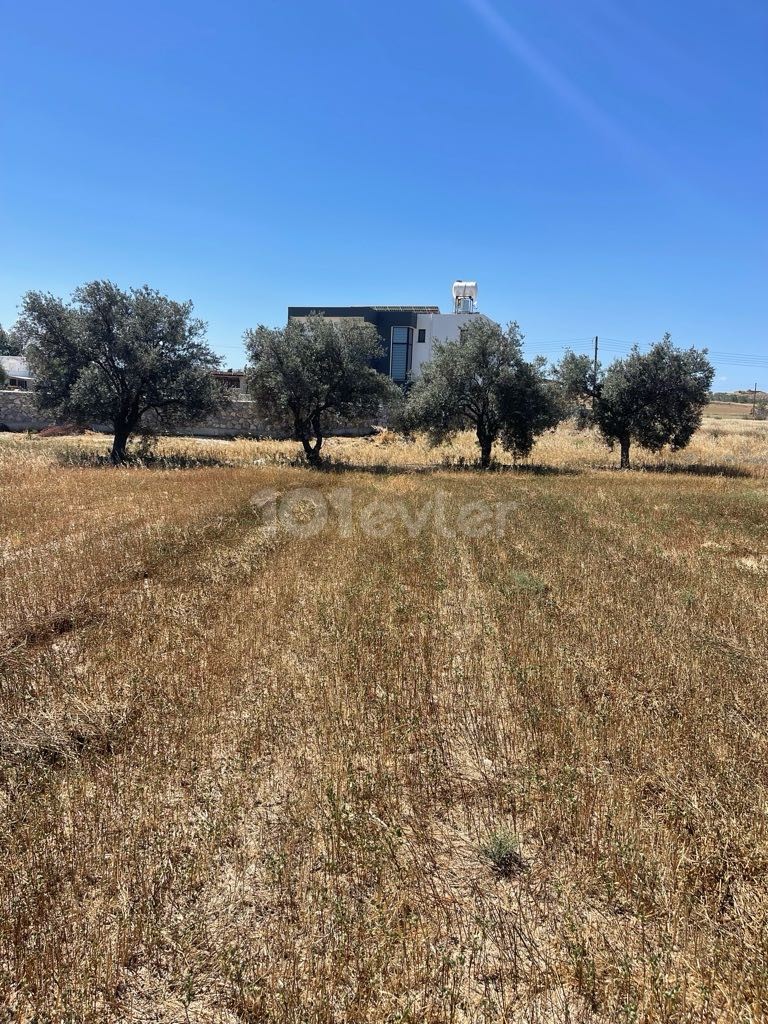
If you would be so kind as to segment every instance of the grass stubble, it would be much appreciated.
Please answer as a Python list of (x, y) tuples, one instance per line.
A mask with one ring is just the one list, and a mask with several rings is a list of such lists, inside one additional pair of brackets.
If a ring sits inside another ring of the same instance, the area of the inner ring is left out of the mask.
[[(273, 442), (162, 442), (160, 468), (112, 471), (93, 464), (104, 439), (0, 438), (0, 1019), (11, 1021), (378, 1022), (759, 1022), (768, 1016), (768, 775), (766, 642), (768, 633), (768, 458), (763, 424), (707, 424), (688, 451), (630, 474), (607, 471), (611, 457), (589, 436), (558, 430), (535, 450), (539, 472), (462, 473), (441, 465), (445, 455), (389, 437), (332, 441), (329, 454), (346, 472), (317, 474), (290, 464), (292, 446)], [(469, 502), (512, 502), (503, 536), (471, 537), (428, 528), (376, 536), (357, 528), (299, 537), (253, 510), (254, 492), (347, 488), (356, 516), (375, 502), (402, 502), (415, 513), (439, 490), (450, 515)], [(459, 438), (446, 461), (463, 466), (472, 458), (471, 440)]]

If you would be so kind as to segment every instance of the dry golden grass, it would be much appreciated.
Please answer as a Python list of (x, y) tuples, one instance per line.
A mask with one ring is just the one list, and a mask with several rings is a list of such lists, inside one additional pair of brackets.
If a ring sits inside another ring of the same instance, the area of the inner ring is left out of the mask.
[[(768, 427), (764, 424), (707, 424), (687, 451), (664, 459), (634, 458), (664, 472), (606, 472), (618, 460), (591, 437), (558, 430), (534, 450), (535, 472), (457, 472), (439, 465), (475, 458), (470, 438), (438, 452), (388, 436), (330, 442), (329, 453), (344, 472), (318, 474), (292, 464), (296, 446), (274, 442), (161, 442), (166, 468), (113, 470), (94, 464), (105, 438), (49, 439), (0, 436), (0, 845), (0, 1019), (11, 1021), (314, 1022), (756, 1022), (768, 1016), (768, 690)], [(451, 524), (469, 501), (504, 509), (506, 532), (482, 537), (401, 523), (383, 534), (364, 528), (372, 503), (418, 514), (438, 498)], [(291, 495), (298, 486), (347, 502), (352, 525), (300, 536), (251, 504), (253, 494)]]
[(708, 417), (723, 418), (746, 419), (751, 419), (751, 414), (752, 408), (751, 403), (725, 402), (710, 402), (706, 409), (705, 415)]
[[(741, 472), (754, 477), (768, 477), (768, 422), (708, 417), (688, 448), (681, 452), (654, 455), (633, 446), (632, 457), (634, 468), (673, 471), (711, 471), (716, 475)], [(461, 435), (450, 445), (433, 449), (421, 437), (407, 443), (390, 431), (385, 430), (366, 438), (328, 438), (322, 452), (332, 464), (368, 469), (427, 470), (460, 466), (474, 467), (479, 454), (473, 435)], [(184, 468), (304, 465), (299, 446), (295, 442), (271, 440), (256, 441), (248, 440), (225, 441), (190, 438), (158, 438), (155, 455), (167, 461), (168, 468)], [(11, 466), (36, 467), (41, 470), (105, 465), (108, 445), (103, 435), (91, 433), (81, 436), (43, 439), (28, 435), (0, 434), (0, 472), (13, 473)], [(618, 466), (618, 451), (610, 451), (595, 433), (564, 426), (541, 437), (525, 467), (553, 470), (612, 470)], [(510, 464), (509, 456), (497, 449), (494, 454), (500, 465)]]

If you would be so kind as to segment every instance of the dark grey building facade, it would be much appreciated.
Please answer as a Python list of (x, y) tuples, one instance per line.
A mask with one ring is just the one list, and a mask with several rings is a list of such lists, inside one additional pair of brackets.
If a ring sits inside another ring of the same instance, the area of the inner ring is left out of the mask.
[(404, 382), (412, 371), (414, 345), (425, 340), (426, 331), (423, 327), (419, 333), (419, 316), (439, 314), (439, 308), (435, 306), (343, 306), (314, 307), (292, 306), (288, 308), (288, 318), (302, 318), (312, 315), (321, 315), (331, 318), (357, 318), (373, 325), (380, 336), (384, 354), (372, 364), (378, 371), (390, 375), (394, 381)]

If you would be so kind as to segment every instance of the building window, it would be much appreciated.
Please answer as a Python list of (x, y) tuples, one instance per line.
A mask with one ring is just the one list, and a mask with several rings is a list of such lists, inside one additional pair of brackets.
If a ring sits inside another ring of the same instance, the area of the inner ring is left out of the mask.
[(405, 382), (411, 369), (411, 361), (413, 328), (396, 326), (392, 328), (390, 366), (390, 377), (397, 382)]
[(418, 330), (418, 343), (425, 343), (426, 339), (426, 328), (422, 328)]

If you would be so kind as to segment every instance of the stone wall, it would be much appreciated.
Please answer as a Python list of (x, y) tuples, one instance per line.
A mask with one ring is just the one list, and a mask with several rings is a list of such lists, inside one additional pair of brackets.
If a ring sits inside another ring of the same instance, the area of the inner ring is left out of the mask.
[[(180, 426), (173, 431), (175, 435), (224, 438), (231, 437), (279, 437), (287, 435), (266, 425), (259, 415), (257, 404), (253, 401), (236, 399), (230, 402), (217, 414), (199, 423)], [(0, 391), (0, 425), (15, 431), (38, 430), (53, 424), (53, 419), (39, 413), (33, 392), (13, 391)], [(366, 423), (351, 424), (338, 422), (334, 426), (333, 433), (348, 435), (359, 435), (370, 433), (372, 427)], [(109, 427), (92, 423), (93, 429), (109, 433)]]
[(15, 431), (37, 430), (51, 425), (51, 419), (39, 413), (33, 393), (21, 391), (0, 390), (0, 425)]
[[(229, 402), (215, 415), (194, 424), (182, 424), (170, 430), (159, 429), (159, 433), (170, 433), (182, 436), (190, 436), (224, 438), (229, 437), (254, 437), (267, 436), (270, 432), (265, 424), (259, 417), (256, 403), (248, 400), (244, 401), (237, 399)], [(152, 416), (147, 416), (147, 425), (153, 427)]]

